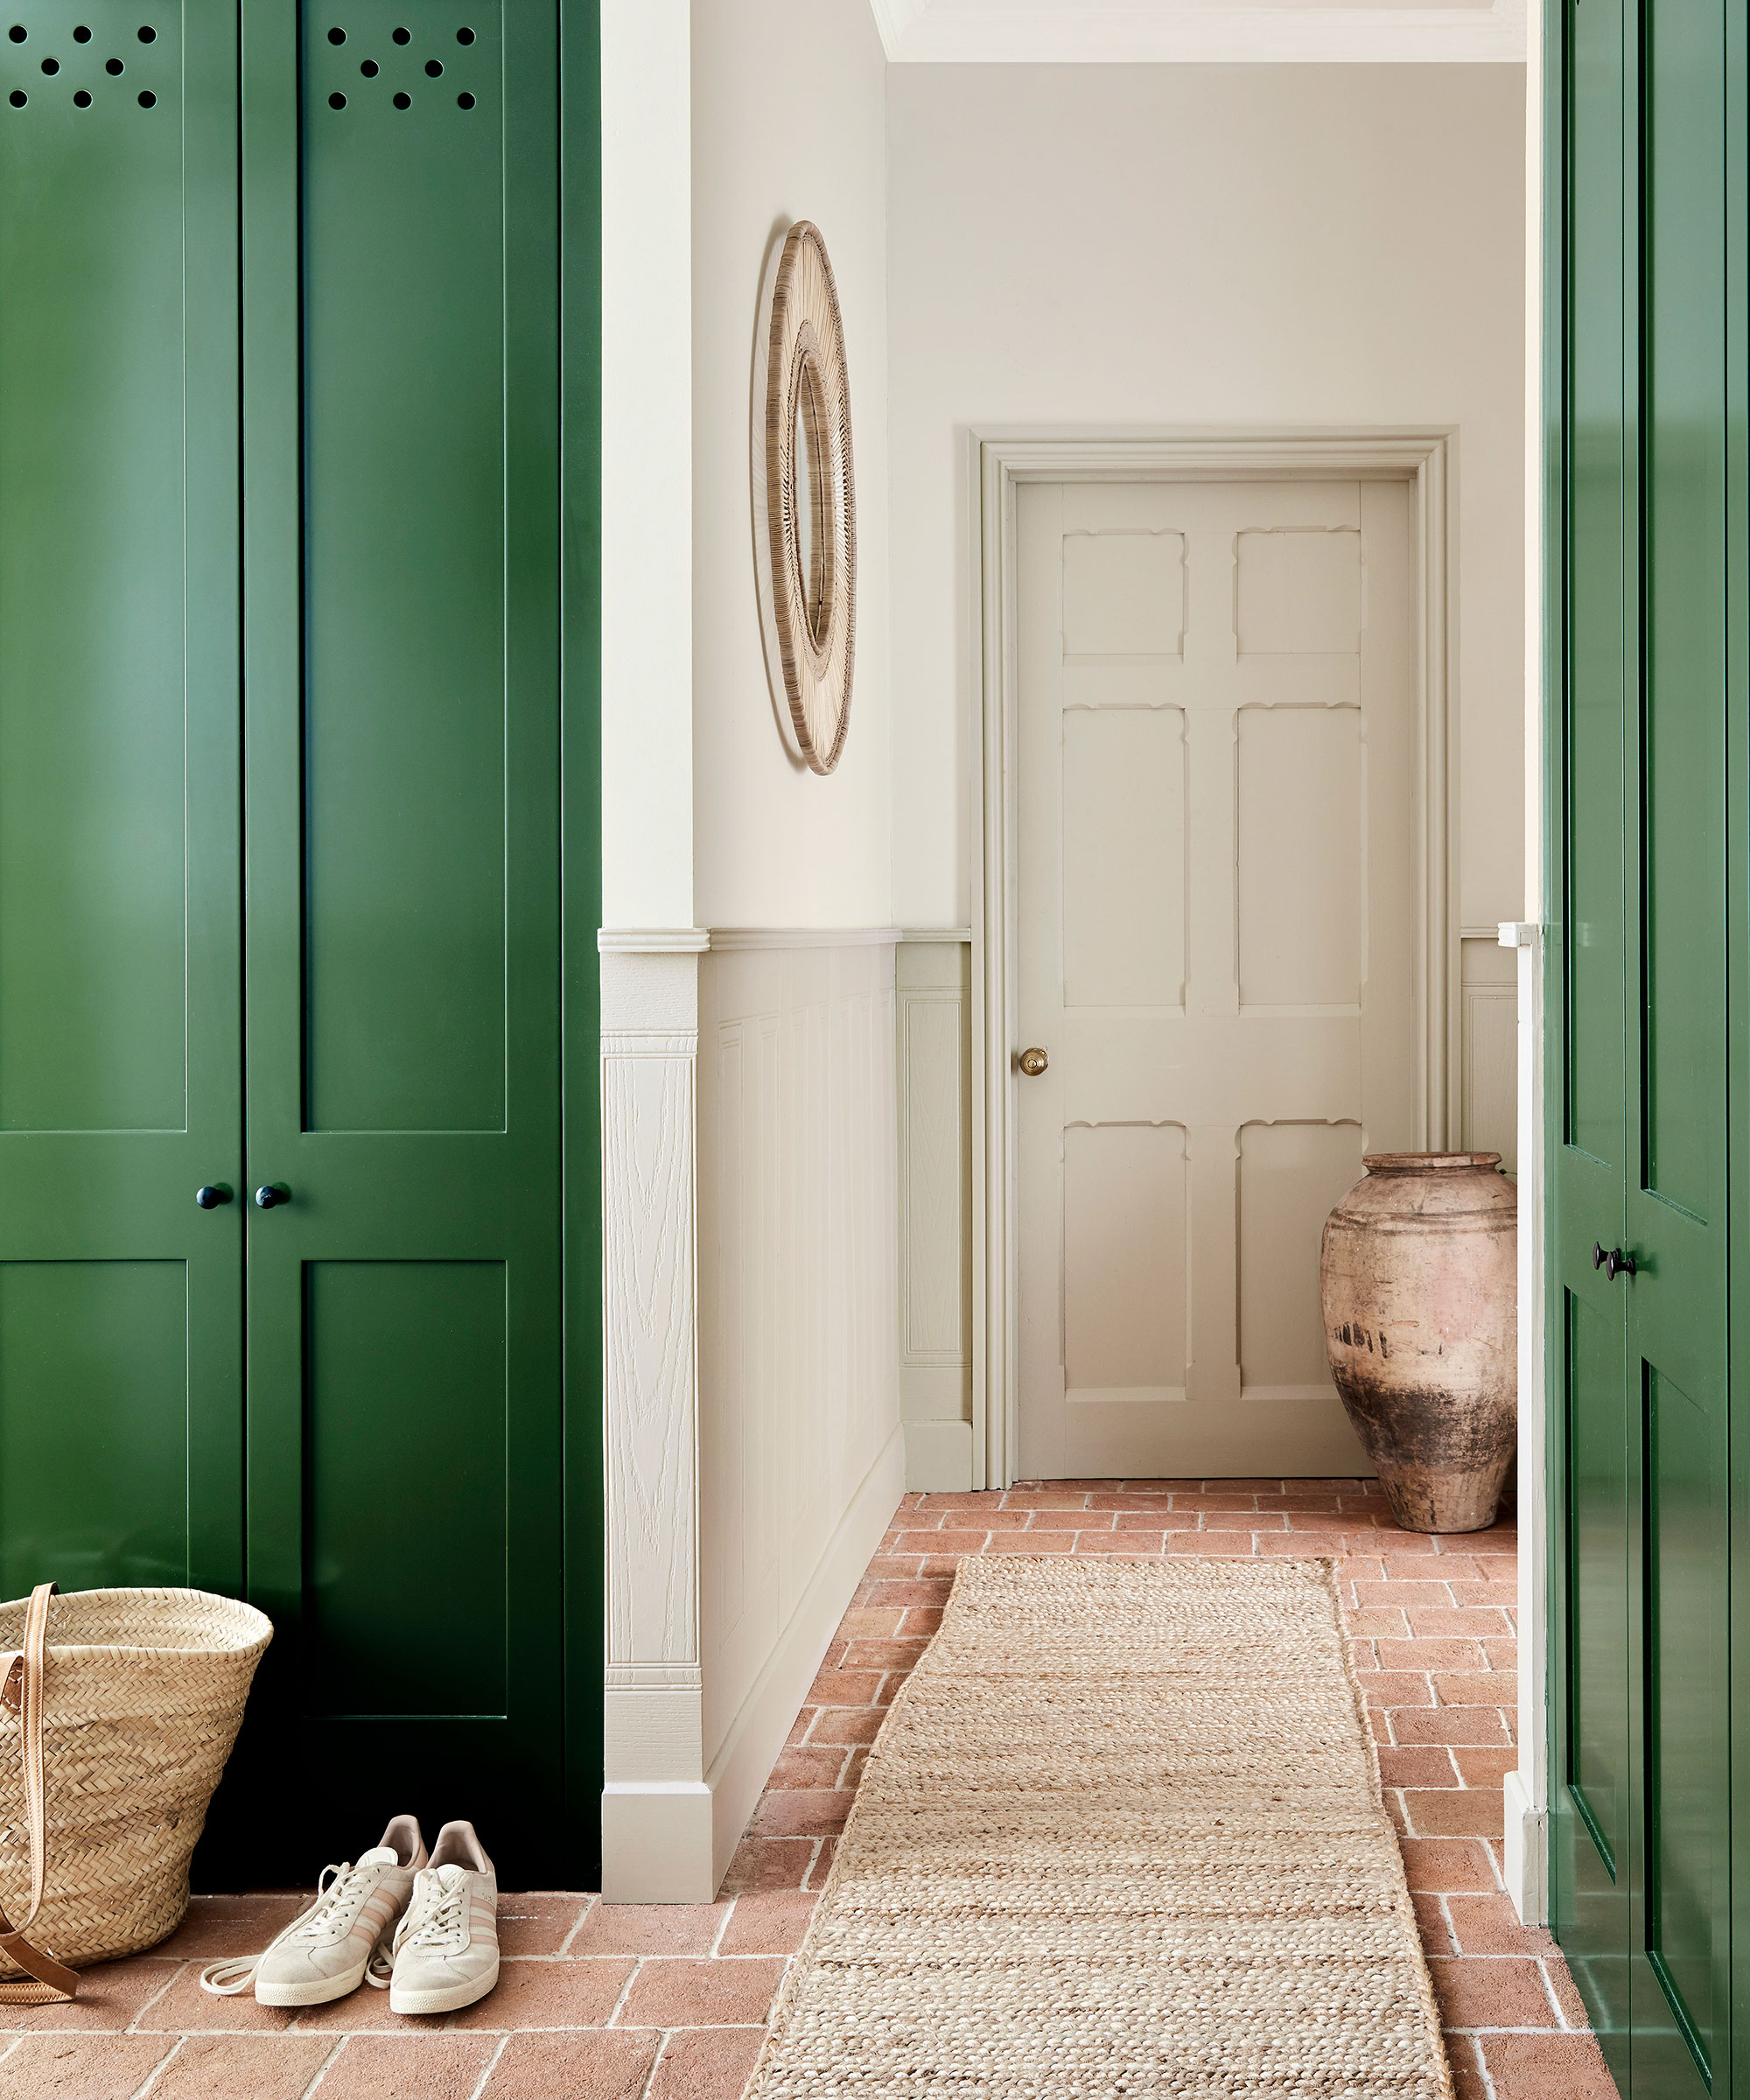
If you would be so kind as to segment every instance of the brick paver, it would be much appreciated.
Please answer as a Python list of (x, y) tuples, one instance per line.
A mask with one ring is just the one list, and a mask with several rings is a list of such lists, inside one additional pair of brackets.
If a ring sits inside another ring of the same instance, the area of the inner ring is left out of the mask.
[(1510, 1525), (1459, 1538), (1398, 1532), (1376, 1482), (1264, 1480), (1033, 1483), (998, 1494), (906, 1494), (836, 1635), (715, 1904), (688, 1907), (606, 1906), (584, 1894), (503, 1897), (504, 1981), (481, 2005), (446, 2019), (396, 2019), (381, 1992), (296, 2014), (203, 1996), (194, 1985), (200, 1961), (260, 1947), (297, 1910), (298, 1900), (271, 1895), (199, 1899), (179, 1933), (149, 1956), (88, 1971), (76, 2007), (1, 2010), (0, 2100), (358, 2099), (416, 2093), (448, 2100), (739, 2100), (783, 1974), (800, 1943), (879, 1721), (939, 1620), (959, 1558), (989, 1552), (1336, 1556), (1343, 1607), (1443, 2014), (1460, 2100), (1613, 2100), (1614, 2091), (1554, 1941), (1519, 1925), (1501, 1882), (1502, 1774), (1514, 1764), (1516, 1539)]

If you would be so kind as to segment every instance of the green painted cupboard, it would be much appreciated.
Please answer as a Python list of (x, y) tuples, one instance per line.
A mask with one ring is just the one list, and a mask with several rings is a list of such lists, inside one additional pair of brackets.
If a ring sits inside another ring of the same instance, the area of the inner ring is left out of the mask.
[(1734, 1873), (1732, 1703), (1750, 1685), (1750, 1645), (1733, 1626), (1734, 1535), (1743, 1520), (1741, 1438), (1744, 1315), (1746, 820), (1744, 802), (1746, 50), (1744, 10), (1719, 0), (1560, 0), (1550, 17), (1549, 699), (1547, 1022), (1551, 1529), (1550, 1914), (1624, 2100), (1750, 2090), (1750, 2057), (1738, 2036), (1734, 1920), (1750, 1903), (1750, 1873)]
[(474, 1818), (511, 1886), (590, 1880), (599, 1782), (599, 1399), (596, 1037), (597, 25), (592, 7), (535, 0), (4, 0), (0, 37), (0, 1585), (192, 1583), (250, 1595), (278, 1630), (198, 1870), (211, 1882), (294, 1879), (373, 1841), (389, 1812)]

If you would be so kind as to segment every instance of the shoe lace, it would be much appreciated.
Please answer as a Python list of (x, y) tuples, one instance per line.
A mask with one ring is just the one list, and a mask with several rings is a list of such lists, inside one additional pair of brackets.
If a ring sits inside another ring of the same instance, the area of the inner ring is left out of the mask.
[(374, 1877), (368, 1872), (354, 1869), (349, 1861), (324, 1866), (312, 1902), (277, 1935), (261, 1956), (234, 1957), (212, 1964), (200, 1975), (201, 1988), (213, 1995), (236, 1995), (249, 1988), (262, 1962), (278, 1948), (291, 1942), (320, 1942), (345, 1936), (374, 1885)]
[(468, 1885), (462, 1879), (448, 1887), (435, 1872), (428, 1870), (416, 1876), (414, 1899), (389, 1944), (380, 1943), (368, 1964), (366, 1979), (374, 1988), (390, 1988), (395, 1958), (406, 1950), (420, 1954), (453, 1950), (462, 1943), (468, 1898)]
[(460, 1942), (467, 1898), (466, 1884), (459, 1884), (450, 1889), (422, 1913), (409, 1942), (417, 1950), (429, 1951)]

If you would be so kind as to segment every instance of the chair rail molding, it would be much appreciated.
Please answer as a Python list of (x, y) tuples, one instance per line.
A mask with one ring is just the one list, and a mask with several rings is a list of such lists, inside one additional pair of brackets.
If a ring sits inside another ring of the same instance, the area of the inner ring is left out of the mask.
[(1462, 1116), (1459, 927), (1455, 921), (1457, 832), (1449, 808), (1456, 773), (1452, 599), (1457, 535), (1454, 432), (1446, 425), (1412, 428), (1169, 429), (976, 428), (968, 433), (970, 576), (970, 878), (973, 942), (972, 1193), (974, 1486), (997, 1488), (1013, 1480), (1017, 1452), (1015, 1085), (1018, 829), (1015, 757), (1018, 748), (1017, 490), (1023, 482), (1245, 480), (1393, 480), (1410, 483), (1418, 641), (1412, 705), (1418, 721), (1415, 901), (1418, 1147), (1444, 1148)]

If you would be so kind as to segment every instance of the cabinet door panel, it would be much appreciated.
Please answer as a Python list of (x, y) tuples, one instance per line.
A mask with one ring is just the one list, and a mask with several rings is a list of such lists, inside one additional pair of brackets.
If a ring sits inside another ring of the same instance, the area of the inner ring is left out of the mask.
[(241, 1180), (236, 46), (234, 15), (206, 0), (20, 0), (0, 44), (0, 1587), (9, 1598), (46, 1578), (68, 1587), (172, 1582), (234, 1589), (242, 1578), (242, 1224), (237, 1204), (198, 1210), (197, 1187)]
[(320, 1844), (368, 1843), (397, 1806), (436, 1823), (487, 1802), (482, 1836), (512, 1885), (549, 1870), (561, 1751), (556, 182), (556, 13), (549, 0), (507, 0), (412, 18), (382, 0), (322, 0), (296, 23), (265, 0), (246, 18), (246, 307), (251, 679), (248, 745), (251, 1185), (283, 1184), (290, 1200), (251, 1214), (249, 1243), (250, 1586), (284, 1634), (256, 1754), (298, 1757), (308, 1824), (291, 1838), (305, 1874)]

